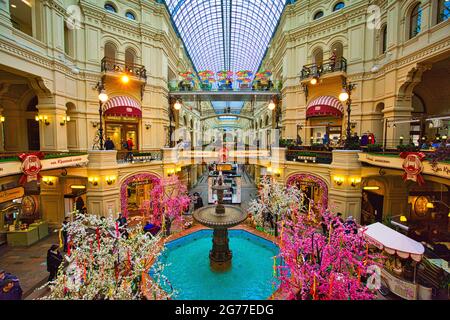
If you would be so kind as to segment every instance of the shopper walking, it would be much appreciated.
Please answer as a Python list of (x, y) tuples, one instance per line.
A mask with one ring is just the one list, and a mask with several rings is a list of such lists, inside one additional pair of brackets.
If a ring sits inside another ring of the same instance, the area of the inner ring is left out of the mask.
[(48, 283), (54, 280), (57, 276), (58, 270), (63, 260), (63, 258), (61, 254), (58, 249), (60, 247), (57, 245), (52, 245), (50, 249), (48, 250), (47, 255), (47, 270), (50, 274), (48, 279)]
[(196, 210), (203, 207), (204, 206), (203, 201), (203, 200), (198, 192), (195, 192), (194, 195), (194, 200), (193, 198), (194, 206), (194, 210)]
[(64, 222), (63, 220), (61, 231), (63, 239), (63, 252), (67, 252), (68, 242), (68, 230), (69, 222), (69, 217), (65, 217)]

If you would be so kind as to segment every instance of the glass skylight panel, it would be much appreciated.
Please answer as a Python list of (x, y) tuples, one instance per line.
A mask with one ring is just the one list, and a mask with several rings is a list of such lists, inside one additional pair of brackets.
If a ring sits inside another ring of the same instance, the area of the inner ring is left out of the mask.
[(269, 42), (284, 8), (285, 0), (165, 0), (169, 10), (197, 70), (211, 70), (215, 72), (226, 69), (235, 72), (242, 70), (250, 70), (255, 74), (262, 60)]

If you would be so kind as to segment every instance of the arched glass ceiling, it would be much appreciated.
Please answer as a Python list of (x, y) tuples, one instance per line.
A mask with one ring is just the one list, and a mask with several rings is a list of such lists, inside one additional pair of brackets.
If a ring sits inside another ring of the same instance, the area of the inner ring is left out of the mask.
[(286, 0), (166, 0), (169, 11), (191, 57), (193, 63), (197, 71), (206, 70), (211, 70), (215, 72), (222, 70), (230, 70), (234, 72), (241, 70), (249, 70), (256, 73), (261, 62), (285, 5)]

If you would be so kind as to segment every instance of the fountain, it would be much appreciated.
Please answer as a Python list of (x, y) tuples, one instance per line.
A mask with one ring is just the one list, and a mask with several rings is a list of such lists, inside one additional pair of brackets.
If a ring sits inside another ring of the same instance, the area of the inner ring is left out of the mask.
[(196, 221), (205, 226), (213, 229), (213, 246), (209, 255), (211, 268), (215, 271), (226, 271), (231, 267), (232, 253), (229, 248), (228, 229), (238, 225), (247, 219), (247, 214), (243, 210), (238, 207), (223, 204), (223, 198), (224, 190), (229, 188), (223, 184), (223, 179), (222, 172), (220, 172), (217, 182), (212, 188), (212, 189), (217, 191), (218, 200), (217, 205), (206, 206), (195, 211), (193, 216)]

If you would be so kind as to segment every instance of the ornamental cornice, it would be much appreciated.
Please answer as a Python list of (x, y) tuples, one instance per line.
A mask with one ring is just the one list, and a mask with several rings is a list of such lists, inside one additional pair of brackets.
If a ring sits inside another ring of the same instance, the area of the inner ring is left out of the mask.
[(47, 6), (50, 8), (60, 13), (61, 13), (61, 15), (65, 16), (67, 15), (67, 11), (65, 7), (60, 3), (58, 1), (52, 0), (44, 0), (40, 2), (45, 6)]
[(401, 68), (407, 65), (412, 65), (416, 63), (420, 63), (422, 61), (426, 58), (428, 58), (438, 52), (446, 50), (450, 47), (450, 39), (445, 39), (432, 45), (414, 52), (414, 53), (396, 60), (390, 62), (383, 66), (378, 72), (373, 75), (377, 77), (391, 71)]

